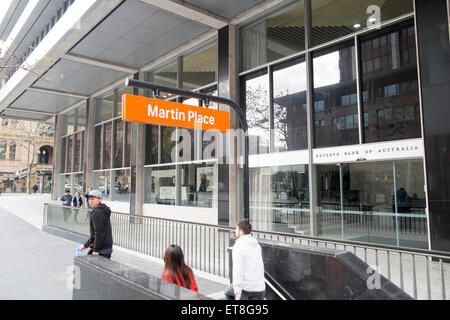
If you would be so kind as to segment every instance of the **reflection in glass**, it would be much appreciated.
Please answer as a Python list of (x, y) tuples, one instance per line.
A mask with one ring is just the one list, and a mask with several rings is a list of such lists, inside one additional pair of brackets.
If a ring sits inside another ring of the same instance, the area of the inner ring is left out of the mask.
[(113, 160), (114, 168), (119, 168), (123, 167), (123, 151), (124, 153), (123, 146), (124, 146), (123, 141), (123, 133), (124, 122), (123, 122), (119, 119), (118, 119), (113, 122), (115, 122), (114, 143), (115, 141), (114, 148), (114, 158)]
[(212, 208), (214, 203), (213, 200), (216, 178), (215, 179), (214, 165), (205, 163), (201, 164), (189, 164), (181, 165), (181, 205), (186, 206), (192, 206)]
[(104, 126), (100, 125), (95, 127), (95, 132), (94, 151), (94, 170), (98, 170), (101, 169), (101, 160), (103, 152), (102, 153), (103, 143), (103, 127)]
[(118, 92), (117, 102), (117, 106), (115, 110), (114, 111), (114, 117), (121, 116), (122, 114), (122, 95), (125, 94), (133, 94), (133, 88), (131, 87), (124, 87), (126, 88), (116, 89)]
[(67, 137), (68, 143), (67, 149), (68, 147), (67, 156), (67, 163), (66, 172), (72, 172), (73, 147), (74, 136), (69, 136)]
[(356, 163), (338, 165), (326, 165), (318, 166), (318, 203), (320, 210), (318, 225), (319, 236), (330, 238), (420, 248), (428, 248), (426, 207), (425, 202), (423, 164), (422, 160), (404, 160), (392, 162)]
[(309, 234), (309, 198), (308, 165), (296, 165), (294, 166), (288, 166), (255, 168), (251, 168), (249, 173), (250, 179), (250, 216), (251, 222), (255, 229), (260, 230), (306, 234)]
[(110, 171), (94, 171), (93, 174), (92, 189), (97, 190), (98, 190), (102, 193), (104, 198), (109, 198), (110, 192), (111, 192), (110, 183)]
[(269, 93), (267, 71), (265, 70), (245, 77), (243, 76), (241, 88), (242, 92), (241, 97), (245, 100), (240, 104), (245, 105), (246, 111), (246, 115), (249, 131), (248, 129), (249, 141), (249, 154), (263, 154), (269, 152), (270, 136), (270, 114), (268, 98), (268, 91)]
[(312, 0), (312, 34), (311, 45), (315, 46), (341, 37), (361, 30), (369, 27), (374, 28), (380, 23), (400, 16), (408, 13), (413, 12), (413, 0), (407, 0), (383, 1), (365, 0)]
[[(65, 194), (65, 190), (71, 190), (70, 175), (59, 175), (58, 192), (58, 199), (59, 199)], [(72, 192), (71, 193), (72, 195)]]
[(102, 154), (103, 152), (103, 165), (102, 169), (107, 169), (111, 168), (111, 163), (112, 143), (111, 139), (112, 135), (112, 122), (111, 122), (104, 124), (104, 130), (105, 134), (104, 136)]
[(74, 177), (74, 186), (72, 192), (73, 197), (75, 194), (75, 192), (80, 192), (81, 196), (83, 196), (83, 175), (82, 173), (80, 174), (75, 174)]
[(81, 131), (86, 129), (86, 107), (81, 107), (83, 108), (78, 109), (77, 116), (77, 131)]
[(65, 134), (71, 134), (74, 132), (75, 128), (75, 110), (73, 110), (65, 114), (66, 126), (66, 130)]
[(113, 118), (114, 96), (114, 95), (115, 94), (111, 93), (105, 97), (95, 98), (95, 106), (96, 110), (95, 115), (95, 123), (98, 123), (103, 122), (109, 120)]
[(195, 52), (183, 57), (183, 72), (182, 77), (183, 81), (182, 88), (186, 90), (192, 90), (207, 85), (216, 81), (217, 48), (217, 43), (214, 41), (205, 47)]
[(146, 146), (145, 165), (156, 164), (158, 164), (158, 132), (159, 130), (157, 125), (146, 125)]
[(356, 78), (356, 69), (355, 52), (353, 44), (348, 44), (325, 52), (313, 55), (314, 93), (313, 91), (314, 110), (313, 114), (314, 134), (314, 146), (318, 147), (335, 146), (353, 144), (357, 144), (359, 140), (357, 95)]
[(125, 125), (125, 146), (124, 163), (124, 167), (130, 167), (131, 165), (131, 156), (132, 136), (132, 123), (126, 122)]
[(112, 177), (113, 188), (111, 190), (111, 200), (118, 201), (123, 201), (127, 202), (130, 198), (130, 189), (131, 177), (129, 169), (123, 169), (119, 170), (115, 170), (111, 171)]
[(67, 157), (66, 150), (66, 143), (67, 137), (63, 137), (65, 138), (62, 138), (61, 147), (61, 160), (59, 168), (60, 168), (59, 173), (65, 173), (66, 167), (66, 161)]
[(283, 9), (279, 9), (274, 13), (248, 26), (242, 28), (241, 35), (242, 57), (241, 70), (244, 71), (261, 65), (290, 55), (305, 49), (304, 24), (304, 1), (296, 1), (295, 3)]
[(175, 166), (164, 166), (162, 167), (148, 167), (144, 169), (145, 181), (145, 195), (144, 199), (145, 203), (161, 204), (166, 205), (175, 205), (176, 193), (176, 171)]
[(410, 26), (391, 33), (381, 35), (361, 42), (362, 87), (367, 97), (363, 102), (363, 111), (368, 114), (368, 123), (364, 131), (364, 142), (377, 142), (421, 137), (420, 114), (419, 105), (416, 51), (414, 27)]
[(75, 135), (74, 136), (75, 142), (74, 153), (74, 172), (78, 172), (82, 171), (82, 161), (81, 157), (82, 151), (82, 146), (83, 132), (80, 132)]
[(303, 58), (299, 60), (295, 60), (283, 65), (274, 67), (273, 78), (273, 93), (274, 105), (273, 109), (274, 125), (274, 151), (277, 152), (306, 149), (308, 147), (307, 134), (306, 83), (306, 65)]
[[(174, 150), (175, 150), (176, 144), (176, 128), (172, 127), (167, 127), (161, 126), (161, 163), (171, 163), (176, 161), (175, 156), (176, 154)], [(173, 159), (172, 157), (172, 152), (174, 157)]]
[[(176, 60), (167, 66), (163, 67), (151, 72), (145, 74), (146, 81), (152, 82), (160, 85), (172, 87), (178, 87), (177, 79), (178, 73), (178, 64)], [(168, 99), (174, 95), (164, 92), (160, 92), (161, 99)], [(145, 96), (152, 96), (152, 92), (147, 92)]]

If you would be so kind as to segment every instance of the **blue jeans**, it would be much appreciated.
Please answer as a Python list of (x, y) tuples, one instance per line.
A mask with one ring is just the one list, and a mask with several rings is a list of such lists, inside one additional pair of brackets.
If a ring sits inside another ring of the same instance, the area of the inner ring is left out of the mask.
[[(265, 291), (257, 292), (250, 292), (243, 290), (242, 289), (241, 300), (264, 300), (265, 296)], [(224, 293), (226, 298), (226, 300), (235, 300), (235, 296), (232, 283), (231, 285), (226, 289)]]

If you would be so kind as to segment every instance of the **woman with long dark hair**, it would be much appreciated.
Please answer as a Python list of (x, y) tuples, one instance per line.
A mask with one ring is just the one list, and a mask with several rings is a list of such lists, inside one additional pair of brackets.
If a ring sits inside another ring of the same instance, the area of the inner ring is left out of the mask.
[(162, 276), (162, 280), (164, 280), (178, 285), (194, 291), (198, 293), (198, 287), (195, 281), (193, 272), (191, 268), (185, 264), (184, 257), (182, 250), (178, 245), (169, 245), (166, 249), (164, 255), (164, 263), (165, 263)]

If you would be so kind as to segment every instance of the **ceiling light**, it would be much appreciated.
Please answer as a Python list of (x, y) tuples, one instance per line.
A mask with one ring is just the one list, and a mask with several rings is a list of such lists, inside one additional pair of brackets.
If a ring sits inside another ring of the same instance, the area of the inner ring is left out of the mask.
[(357, 23), (352, 26), (356, 29), (357, 29), (361, 27), (362, 26), (358, 23)]

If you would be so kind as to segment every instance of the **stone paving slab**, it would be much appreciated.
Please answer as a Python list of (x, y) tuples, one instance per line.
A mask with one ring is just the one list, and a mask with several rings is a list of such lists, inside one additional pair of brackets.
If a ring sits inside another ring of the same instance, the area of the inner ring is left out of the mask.
[[(37, 221), (41, 220), (43, 208), (36, 205), (44, 201), (35, 197), (31, 202), (35, 202), (35, 206), (28, 205), (25, 211), (21, 209), (20, 214), (16, 214), (17, 205), (5, 207), (5, 201), (0, 204), (0, 300), (72, 300), (72, 292), (67, 285), (69, 277), (68, 269), (72, 266), (76, 249), (80, 244), (47, 233), (40, 230)], [(160, 277), (164, 265), (161, 260), (137, 256), (129, 252), (116, 248), (111, 259)], [(206, 274), (196, 275), (196, 279), (200, 292), (213, 298), (223, 299), (223, 291), (227, 285), (222, 279), (213, 279)], [(23, 197), (14, 196), (23, 202)]]

